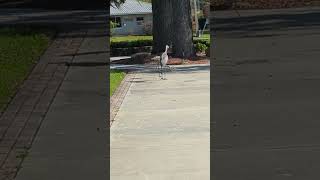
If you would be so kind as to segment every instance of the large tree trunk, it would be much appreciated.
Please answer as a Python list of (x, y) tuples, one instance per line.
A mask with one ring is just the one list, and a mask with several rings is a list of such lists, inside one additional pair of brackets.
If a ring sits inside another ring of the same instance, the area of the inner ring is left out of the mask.
[(172, 16), (173, 14), (173, 22), (172, 26), (174, 31), (174, 34), (172, 38), (173, 46), (173, 55), (176, 57), (183, 57), (185, 58), (194, 56), (193, 35), (192, 29), (191, 10), (190, 0), (174, 0), (173, 2), (173, 6), (172, 6), (174, 10)]
[(166, 51), (165, 50), (165, 46), (167, 45), (171, 45), (172, 41), (172, 36), (171, 38), (172, 32), (172, 2), (178, 0), (152, 0), (153, 20), (153, 53), (155, 54)]

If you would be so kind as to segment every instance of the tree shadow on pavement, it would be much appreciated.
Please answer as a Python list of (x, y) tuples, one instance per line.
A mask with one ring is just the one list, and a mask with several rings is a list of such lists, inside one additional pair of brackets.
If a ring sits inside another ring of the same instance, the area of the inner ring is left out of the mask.
[[(144, 73), (152, 73), (156, 74), (159, 73), (159, 70), (158, 70), (156, 65), (115, 65), (110, 68), (112, 68), (121, 70), (132, 71), (136, 71)], [(174, 66), (169, 66), (175, 68), (172, 70), (168, 70), (165, 72), (170, 73), (194, 73), (202, 71), (210, 71), (210, 66), (209, 64), (207, 65), (190, 65), (184, 66), (185, 65)]]
[[(229, 16), (223, 17), (217, 12), (217, 16), (212, 19), (214, 26), (211, 26), (211, 31), (215, 31), (223, 34), (234, 35), (238, 37), (247, 37), (248, 35), (252, 35), (252, 33), (257, 33), (267, 31), (285, 31), (289, 29), (293, 29), (298, 30), (307, 28), (311, 30), (315, 27), (320, 25), (319, 16), (320, 18), (320, 10), (300, 11), (294, 12), (283, 10), (282, 9), (283, 13), (275, 13), (270, 10), (270, 15), (267, 10), (263, 10), (260, 15), (258, 10), (255, 14), (237, 17), (235, 16)], [(278, 36), (282, 34), (268, 34), (264, 35), (270, 37), (274, 36)]]
[(66, 9), (70, 10), (79, 9), (97, 9), (105, 6), (106, 5), (106, 1), (98, 0), (89, 0), (91, 1), (85, 0), (0, 0), (0, 8), (35, 8), (56, 9)]
[[(86, 36), (90, 37), (100, 37), (109, 35), (108, 26), (107, 20), (109, 16), (109, 10), (75, 10), (71, 11), (61, 10), (55, 10), (27, 9), (1, 9), (0, 14), (0, 25), (19, 25), (40, 26), (53, 27), (61, 31), (66, 32), (70, 32), (75, 30), (79, 31), (84, 30), (86, 31), (92, 29), (100, 29), (100, 32), (92, 32)], [(82, 37), (82, 35), (72, 34), (64, 34), (63, 37), (68, 37), (73, 38)]]

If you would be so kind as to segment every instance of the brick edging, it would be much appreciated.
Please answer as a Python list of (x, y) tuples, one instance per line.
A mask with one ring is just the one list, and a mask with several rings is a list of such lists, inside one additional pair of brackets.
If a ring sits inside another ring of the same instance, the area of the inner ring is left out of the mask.
[(112, 124), (113, 123), (116, 116), (126, 95), (132, 83), (133, 78), (134, 78), (136, 73), (133, 71), (129, 71), (131, 72), (128, 72), (122, 81), (119, 86), (115, 91), (113, 95), (111, 96), (110, 101), (110, 128)]

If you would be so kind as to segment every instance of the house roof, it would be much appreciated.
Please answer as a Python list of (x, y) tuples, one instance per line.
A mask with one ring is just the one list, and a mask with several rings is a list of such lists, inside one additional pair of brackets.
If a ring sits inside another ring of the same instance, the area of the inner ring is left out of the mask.
[(111, 16), (122, 15), (139, 14), (151, 14), (152, 12), (152, 4), (135, 0), (126, 0), (124, 4), (120, 5), (120, 6), (118, 9), (113, 3), (112, 5), (114, 6), (110, 6), (110, 14)]

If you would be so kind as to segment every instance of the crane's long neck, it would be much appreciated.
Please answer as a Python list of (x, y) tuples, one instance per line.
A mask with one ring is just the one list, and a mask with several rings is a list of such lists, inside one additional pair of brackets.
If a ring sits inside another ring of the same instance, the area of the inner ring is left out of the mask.
[(164, 53), (167, 54), (168, 47), (167, 49), (167, 46)]

